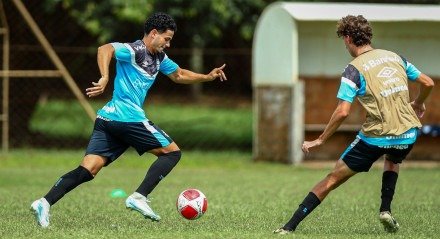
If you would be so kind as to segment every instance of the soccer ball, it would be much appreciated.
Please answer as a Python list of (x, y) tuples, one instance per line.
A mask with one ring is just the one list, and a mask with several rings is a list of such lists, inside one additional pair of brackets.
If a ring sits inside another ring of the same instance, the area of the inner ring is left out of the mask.
[(199, 218), (206, 212), (208, 204), (207, 203), (207, 199), (205, 195), (200, 191), (196, 189), (187, 189), (180, 193), (177, 199), (176, 205), (178, 211), (180, 215), (189, 220), (194, 220)]

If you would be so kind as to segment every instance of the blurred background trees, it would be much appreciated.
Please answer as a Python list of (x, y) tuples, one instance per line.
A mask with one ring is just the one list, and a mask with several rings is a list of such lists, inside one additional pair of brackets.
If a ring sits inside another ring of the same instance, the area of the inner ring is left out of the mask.
[[(142, 26), (147, 16), (154, 12), (161, 11), (168, 13), (174, 17), (178, 23), (179, 34), (184, 37), (178, 38), (179, 42), (176, 46), (186, 46), (197, 44), (201, 47), (210, 46), (249, 47), (253, 36), (253, 31), (259, 16), (265, 7), (276, 0), (203, 0), (199, 1), (185, 0), (97, 0), (93, 1), (83, 0), (44, 0), (45, 10), (52, 13), (61, 8), (75, 19), (77, 23), (98, 39), (98, 43), (105, 43), (121, 36), (128, 39), (136, 39), (142, 31)], [(440, 0), (348, 0), (336, 1), (324, 0), (318, 1), (310, 0), (290, 1), (291, 2), (345, 2), (415, 4), (439, 4)]]
[[(226, 72), (229, 80), (225, 82), (211, 82), (196, 86), (176, 85), (165, 77), (160, 75), (149, 95), (168, 100), (177, 98), (179, 102), (189, 102), (222, 104), (225, 108), (246, 105), (249, 109), (252, 98), (251, 73), (251, 52), (254, 29), (260, 15), (266, 6), (275, 1), (271, 0), (97, 0), (42, 0), (40, 1), (23, 1), (25, 5), (81, 89), (89, 87), (92, 81), (96, 81), (99, 73), (96, 63), (96, 49), (99, 45), (109, 42), (131, 42), (142, 38), (145, 19), (153, 12), (161, 11), (169, 13), (175, 18), (178, 28), (167, 54), (182, 67), (205, 73), (214, 67), (227, 63)], [(39, 139), (40, 135), (33, 130), (30, 123), (38, 105), (51, 99), (72, 100), (73, 96), (62, 80), (40, 78), (38, 79), (15, 78), (10, 85), (10, 119), (15, 130), (11, 131), (11, 145), (22, 145), (32, 141), (44, 142), (50, 139)], [(11, 1), (2, 1), (10, 27), (11, 51), (10, 69), (55, 69), (52, 64)], [(382, 1), (352, 0), (350, 1), (302, 1), (306, 2), (349, 2), (439, 4), (440, 0)], [(109, 98), (112, 92), (108, 89), (103, 96), (92, 101), (105, 100)], [(112, 89), (112, 81), (107, 88)], [(88, 132), (87, 128), (77, 127)], [(52, 140), (57, 143), (59, 139)]]

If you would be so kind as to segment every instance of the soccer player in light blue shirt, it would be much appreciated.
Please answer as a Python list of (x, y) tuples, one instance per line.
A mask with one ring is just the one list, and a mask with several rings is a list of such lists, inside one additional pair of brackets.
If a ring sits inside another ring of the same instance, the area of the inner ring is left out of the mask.
[(140, 213), (146, 218), (156, 222), (162, 218), (152, 210), (148, 204), (147, 197), (164, 177), (174, 168), (181, 158), (181, 151), (175, 142), (161, 129), (147, 118), (143, 109), (145, 99), (159, 72), (167, 76), (176, 83), (189, 84), (216, 80), (225, 81), (226, 77), (224, 72), (225, 64), (212, 70), (207, 74), (200, 74), (181, 68), (165, 54), (164, 50), (169, 47), (177, 27), (172, 17), (164, 13), (155, 13), (145, 21), (144, 38), (131, 43), (109, 43), (98, 48), (97, 60), (101, 77), (97, 82), (92, 82), (93, 86), (86, 89), (86, 94), (90, 97), (100, 96), (105, 90), (109, 80), (109, 66), (112, 58), (116, 59), (116, 73), (112, 98), (98, 113), (88, 147), (82, 162), (77, 168), (62, 176), (45, 196), (33, 202), (31, 208), (36, 216), (37, 222), (41, 227), (45, 228), (49, 226), (49, 208), (67, 193), (82, 183), (92, 180), (103, 167), (108, 165), (117, 159), (129, 147), (133, 147), (141, 155), (146, 152), (154, 154), (159, 158), (151, 165), (138, 189), (126, 199), (125, 206)]

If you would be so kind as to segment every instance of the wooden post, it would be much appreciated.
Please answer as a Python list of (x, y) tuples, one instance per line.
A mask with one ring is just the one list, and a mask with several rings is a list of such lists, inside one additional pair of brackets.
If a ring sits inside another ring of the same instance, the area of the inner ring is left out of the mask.
[(53, 63), (60, 72), (63, 78), (68, 86), (74, 94), (92, 121), (95, 120), (96, 116), (95, 110), (93, 109), (85, 97), (83, 92), (79, 89), (74, 80), (46, 38), (24, 5), (21, 0), (13, 0), (13, 2), (27, 23), (38, 40)]
[[(2, 111), (0, 115), (2, 123), (2, 152), (7, 153), (9, 148), (9, 76), (5, 74), (2, 78)], [(2, 24), (1, 33), (3, 36), (3, 53), (2, 58), (3, 62), (2, 67), (3, 71), (9, 70), (10, 45), (9, 42), (9, 29), (4, 11), (3, 2), (0, 2), (0, 20)]]
[(294, 84), (289, 86), (258, 86), (255, 88), (254, 109), (254, 134), (254, 160), (259, 161), (268, 161), (279, 162), (289, 164), (296, 164), (301, 162), (303, 158), (301, 147), (304, 136), (304, 85), (302, 81), (299, 81)]

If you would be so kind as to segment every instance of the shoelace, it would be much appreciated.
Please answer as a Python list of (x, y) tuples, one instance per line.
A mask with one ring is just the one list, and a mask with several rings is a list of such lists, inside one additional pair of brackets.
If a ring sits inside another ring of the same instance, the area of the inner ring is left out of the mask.
[(145, 197), (133, 197), (133, 199), (144, 201), (147, 203), (150, 203), (152, 198), (149, 199)]
[(145, 202), (150, 203), (152, 199), (153, 198), (146, 198), (145, 196)]

